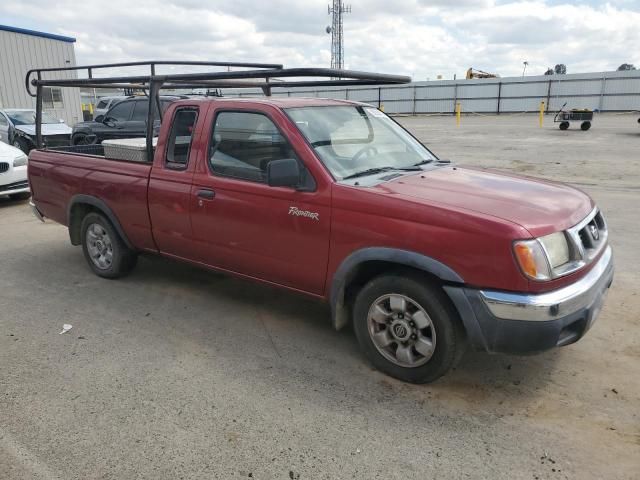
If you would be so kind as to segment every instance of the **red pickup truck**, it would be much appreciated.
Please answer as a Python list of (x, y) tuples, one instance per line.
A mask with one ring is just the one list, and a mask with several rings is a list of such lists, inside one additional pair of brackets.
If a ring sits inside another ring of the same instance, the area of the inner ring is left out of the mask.
[(34, 214), (67, 225), (72, 245), (81, 245), (88, 264), (97, 275), (108, 278), (123, 276), (135, 266), (138, 253), (153, 253), (292, 290), (330, 303), (335, 329), (352, 324), (363, 352), (378, 369), (408, 382), (431, 382), (448, 371), (467, 346), (489, 352), (532, 353), (570, 344), (581, 338), (594, 322), (613, 277), (613, 265), (604, 216), (587, 194), (567, 185), (479, 169), (459, 167), (439, 159), (384, 112), (365, 104), (340, 100), (268, 97), (247, 99), (192, 99), (173, 102), (164, 115), (152, 162), (111, 158), (104, 145), (107, 156), (35, 149), (29, 156), (28, 170)]

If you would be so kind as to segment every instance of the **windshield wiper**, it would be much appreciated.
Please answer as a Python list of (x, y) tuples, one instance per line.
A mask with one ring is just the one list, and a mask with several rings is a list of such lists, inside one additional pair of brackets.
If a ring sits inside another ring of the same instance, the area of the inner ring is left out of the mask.
[(434, 161), (431, 159), (424, 159), (412, 165), (414, 166), (418, 166), (431, 163)]
[(343, 179), (350, 179), (375, 174), (395, 169), (392, 167), (387, 167), (389, 166), (385, 167), (377, 167), (371, 168), (354, 173), (343, 177)]
[(410, 167), (399, 167), (385, 166), (383, 167), (377, 167), (371, 168), (354, 173), (343, 177), (343, 180), (355, 178), (384, 172), (389, 171), (417, 171), (422, 170), (414, 166)]

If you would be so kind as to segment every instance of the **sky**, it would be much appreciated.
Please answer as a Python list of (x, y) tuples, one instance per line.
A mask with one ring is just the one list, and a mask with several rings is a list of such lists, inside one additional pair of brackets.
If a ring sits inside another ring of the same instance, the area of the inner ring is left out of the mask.
[[(469, 66), (503, 76), (522, 76), (524, 60), (528, 62), (526, 75), (539, 75), (559, 62), (567, 65), (567, 73), (593, 72), (615, 70), (621, 63), (633, 63), (640, 69), (640, 0), (581, 1), (549, 0), (523, 1), (497, 0), (352, 0), (352, 12), (344, 15), (345, 68), (410, 75), (416, 80), (462, 77)], [(77, 64), (156, 59), (251, 61), (283, 63), (287, 67), (330, 66), (330, 36), (324, 30), (331, 23), (326, 0), (176, 0), (169, 2), (146, 0), (82, 0), (1, 0), (0, 5), (0, 24), (50, 32), (75, 37)]]

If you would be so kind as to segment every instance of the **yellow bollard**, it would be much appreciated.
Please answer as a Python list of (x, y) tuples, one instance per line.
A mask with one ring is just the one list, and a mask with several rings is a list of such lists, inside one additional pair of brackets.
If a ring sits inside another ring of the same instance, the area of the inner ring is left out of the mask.
[(539, 127), (542, 128), (543, 126), (543, 119), (545, 107), (545, 102), (543, 101), (542, 100), (540, 104), (539, 119)]
[(456, 105), (455, 111), (456, 113), (456, 124), (459, 128), (460, 124), (461, 118), (461, 103), (457, 102)]
[(384, 104), (381, 104), (379, 108), (380, 111), (384, 112)]
[(88, 105), (89, 107), (89, 111), (92, 116), (94, 112), (94, 108), (93, 103), (89, 103)]

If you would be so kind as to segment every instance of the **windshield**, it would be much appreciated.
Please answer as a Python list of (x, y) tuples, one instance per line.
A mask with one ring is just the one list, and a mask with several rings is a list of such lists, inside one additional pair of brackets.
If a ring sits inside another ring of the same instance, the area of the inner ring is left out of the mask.
[[(10, 119), (14, 125), (35, 125), (35, 110), (21, 110), (17, 111), (4, 111)], [(59, 120), (47, 112), (42, 112), (42, 124), (48, 124), (59, 123)]]
[(382, 112), (372, 107), (352, 106), (315, 106), (313, 107), (299, 107), (286, 109), (287, 113), (313, 147), (323, 162), (337, 180), (395, 169), (418, 169), (417, 165), (432, 162), (435, 158), (428, 150), (401, 127)]

